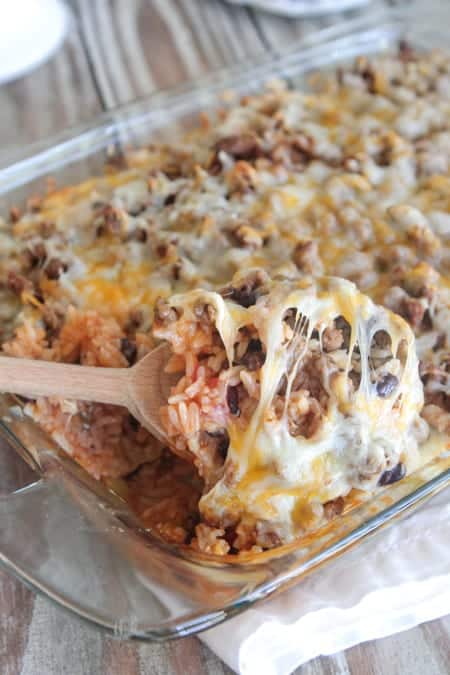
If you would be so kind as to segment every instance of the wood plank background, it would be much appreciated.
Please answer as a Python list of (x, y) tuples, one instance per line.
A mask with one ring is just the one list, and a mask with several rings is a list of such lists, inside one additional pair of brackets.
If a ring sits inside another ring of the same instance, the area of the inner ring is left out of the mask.
[[(27, 76), (0, 88), (0, 150), (17, 147), (93, 117), (102, 110), (147, 94), (161, 87), (168, 87), (218, 68), (246, 61), (254, 56), (280, 47), (321, 26), (347, 18), (339, 15), (320, 20), (287, 20), (243, 8), (229, 6), (222, 0), (71, 0), (71, 30), (63, 46), (51, 60)], [(0, 572), (0, 675), (7, 675), (207, 675), (219, 675), (232, 672), (194, 637), (163, 645), (119, 642), (105, 636), (33, 594), (11, 578)], [(317, 659), (298, 669), (297, 675), (443, 675), (450, 672), (450, 617), (415, 628), (406, 633), (355, 647), (335, 656)]]

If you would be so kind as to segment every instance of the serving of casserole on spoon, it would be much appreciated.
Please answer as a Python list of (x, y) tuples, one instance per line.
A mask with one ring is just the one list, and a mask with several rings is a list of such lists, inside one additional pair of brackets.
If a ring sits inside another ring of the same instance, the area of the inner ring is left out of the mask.
[(325, 512), (339, 511), (351, 489), (368, 490), (397, 481), (418, 464), (418, 444), (426, 435), (426, 425), (419, 416), (423, 403), (423, 388), (420, 380), (413, 333), (404, 319), (371, 301), (350, 282), (334, 277), (271, 281), (259, 270), (248, 273), (220, 292), (194, 291), (174, 297), (156, 320), (155, 334), (171, 343), (173, 353), (166, 370), (182, 372), (162, 413), (162, 421), (175, 452), (189, 453), (206, 485), (199, 507), (205, 522), (218, 529), (233, 528), (245, 546), (269, 547), (292, 540), (320, 522)]

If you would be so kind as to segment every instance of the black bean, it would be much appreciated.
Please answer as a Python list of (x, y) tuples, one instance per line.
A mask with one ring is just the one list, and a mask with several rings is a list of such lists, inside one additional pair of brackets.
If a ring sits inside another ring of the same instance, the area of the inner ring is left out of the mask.
[(217, 450), (220, 455), (224, 460), (226, 457), (230, 442), (229, 437), (227, 432), (225, 432), (220, 439), (218, 445)]
[(379, 479), (378, 484), (380, 486), (384, 486), (392, 484), (399, 481), (405, 477), (406, 473), (406, 468), (403, 463), (399, 462), (393, 469), (387, 470), (382, 473)]
[(122, 338), (120, 344), (120, 348), (122, 353), (125, 357), (130, 365), (134, 364), (137, 354), (137, 347), (135, 343), (127, 338)]
[(224, 429), (213, 432), (206, 432), (208, 437), (212, 438), (216, 444), (217, 452), (225, 461), (230, 442), (229, 436), (227, 431)]
[(258, 339), (251, 339), (248, 345), (247, 349), (240, 362), (244, 367), (250, 371), (254, 371), (260, 369), (265, 362), (266, 356), (262, 350), (262, 342)]
[(398, 378), (389, 373), (384, 376), (377, 382), (376, 389), (378, 396), (382, 398), (386, 398), (392, 394), (397, 387), (399, 383)]
[(392, 341), (390, 335), (384, 330), (378, 330), (374, 335), (373, 339), (373, 343), (378, 347), (384, 349), (390, 348)]
[(167, 206), (172, 205), (175, 203), (177, 195), (177, 193), (169, 193), (164, 200), (164, 206)]
[(239, 399), (239, 392), (237, 386), (229, 386), (227, 390), (227, 403), (231, 414), (236, 416), (240, 416)]
[(229, 297), (243, 307), (247, 308), (256, 304), (257, 296), (256, 289), (247, 287), (245, 285), (239, 288), (234, 288), (232, 289)]
[(138, 431), (140, 427), (140, 423), (139, 422), (133, 415), (129, 414), (128, 418), (128, 422), (130, 427), (132, 430), (132, 431), (136, 432)]
[(258, 352), (262, 351), (262, 344), (260, 339), (256, 338), (252, 338), (249, 342), (247, 350), (249, 352)]
[(268, 274), (260, 270), (256, 270), (247, 274), (247, 277), (240, 282), (239, 286), (229, 286), (221, 290), (221, 295), (234, 301), (244, 307), (247, 308), (255, 304), (258, 298), (264, 290), (262, 288), (268, 280)]
[(348, 349), (350, 341), (351, 333), (351, 326), (343, 316), (338, 316), (335, 321), (335, 327), (340, 330), (343, 336), (343, 343), (342, 347), (345, 349)]
[(138, 204), (131, 208), (128, 208), (128, 212), (130, 216), (136, 217), (145, 211), (147, 207), (145, 204)]

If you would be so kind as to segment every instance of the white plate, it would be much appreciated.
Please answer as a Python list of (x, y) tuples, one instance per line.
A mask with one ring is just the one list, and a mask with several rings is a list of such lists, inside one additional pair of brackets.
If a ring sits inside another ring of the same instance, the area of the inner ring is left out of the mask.
[(60, 46), (67, 31), (69, 14), (64, 5), (58, 0), (5, 0), (1, 3), (0, 12), (0, 84), (14, 79), (26, 73), (43, 62)]

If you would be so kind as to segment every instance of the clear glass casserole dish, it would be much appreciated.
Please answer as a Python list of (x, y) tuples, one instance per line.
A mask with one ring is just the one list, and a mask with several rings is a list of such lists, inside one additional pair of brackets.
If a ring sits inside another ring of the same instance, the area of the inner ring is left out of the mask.
[[(124, 502), (103, 487), (58, 450), (40, 430), (3, 396), (0, 402), (2, 419), (0, 433), (19, 454), (13, 453), (6, 441), (1, 447), (4, 468), (0, 482), (0, 563), (10, 572), (63, 607), (121, 637), (160, 640), (195, 633), (215, 625), (259, 601), (298, 582), (302, 577), (415, 507), (450, 484), (450, 453), (446, 453), (404, 480), (388, 488), (303, 540), (258, 555), (250, 562), (223, 560), (168, 545), (143, 530)], [(319, 68), (331, 68), (356, 56), (378, 53), (393, 48), (403, 38), (420, 50), (447, 45), (446, 26), (450, 11), (421, 2), (406, 9), (379, 10), (349, 23), (317, 33), (294, 50), (238, 70), (218, 74), (170, 92), (164, 92), (99, 117), (95, 123), (48, 141), (7, 163), (0, 172), (1, 209), (20, 203), (25, 196), (43, 190), (47, 178), (57, 173), (59, 187), (100, 173), (111, 151), (140, 145), (152, 139), (162, 140), (197, 124), (198, 113), (218, 106), (220, 93), (229, 88), (241, 93), (258, 90), (273, 77), (286, 79), (289, 86), (306, 86), (304, 77)]]

